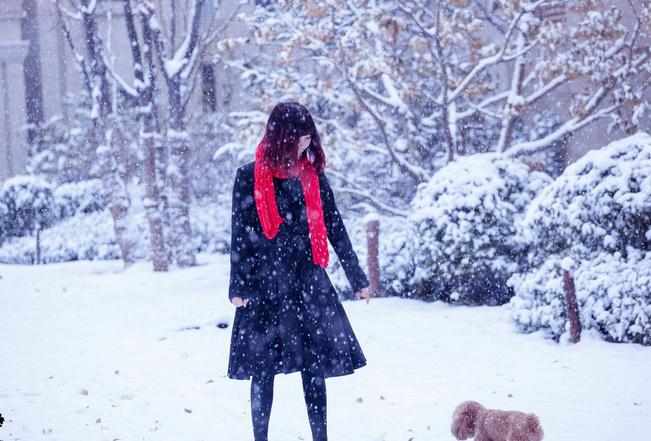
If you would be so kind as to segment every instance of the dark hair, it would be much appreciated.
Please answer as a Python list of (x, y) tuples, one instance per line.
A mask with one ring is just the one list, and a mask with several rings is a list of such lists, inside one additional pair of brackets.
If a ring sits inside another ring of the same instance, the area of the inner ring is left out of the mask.
[(319, 135), (312, 117), (306, 107), (296, 102), (279, 102), (273, 109), (268, 120), (264, 136), (269, 144), (264, 157), (268, 165), (279, 167), (292, 165), (296, 162), (299, 137), (311, 135), (311, 142), (302, 155), (306, 155), (310, 151), (314, 159), (313, 164), (317, 172), (321, 172), (325, 167), (325, 155), (322, 148)]

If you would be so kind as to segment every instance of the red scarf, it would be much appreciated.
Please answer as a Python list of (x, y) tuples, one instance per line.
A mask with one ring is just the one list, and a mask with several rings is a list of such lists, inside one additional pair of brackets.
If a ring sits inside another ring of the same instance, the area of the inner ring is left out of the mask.
[(315, 264), (326, 268), (329, 260), (327, 236), (327, 232), (324, 221), (320, 193), (319, 179), (315, 169), (311, 162), (303, 155), (299, 161), (290, 169), (280, 169), (267, 165), (264, 160), (264, 150), (267, 146), (266, 137), (256, 147), (254, 177), (254, 193), (258, 215), (264, 235), (269, 239), (275, 237), (283, 220), (278, 211), (272, 177), (277, 177), (285, 179), (289, 177), (299, 177), (305, 201), (313, 260)]

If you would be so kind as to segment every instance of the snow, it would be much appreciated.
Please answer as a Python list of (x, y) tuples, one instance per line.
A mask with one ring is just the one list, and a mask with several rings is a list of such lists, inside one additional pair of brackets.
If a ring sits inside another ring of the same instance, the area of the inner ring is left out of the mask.
[(82, 2), (82, 7), (81, 5), (80, 9), (83, 14), (87, 14), (89, 15), (94, 13), (96, 9), (97, 5), (97, 0), (88, 0), (84, 2)]
[(562, 259), (561, 264), (560, 264), (562, 269), (569, 272), (573, 270), (575, 268), (576, 264), (576, 263), (571, 257), (567, 256), (566, 257)]
[[(201, 254), (197, 268), (154, 274), (147, 263), (139, 263), (124, 272), (119, 261), (79, 262), (35, 267), (0, 265), (0, 301), (7, 312), (0, 323), (2, 362), (0, 366), (0, 410), (6, 420), (1, 434), (4, 440), (184, 440), (226, 439), (230, 441), (250, 441), (249, 382), (225, 378), (231, 328), (219, 329), (218, 322), (232, 323), (234, 309), (227, 301), (228, 256)], [(558, 344), (530, 335), (514, 333), (507, 307), (462, 307), (387, 297), (366, 302), (344, 302), (344, 306), (367, 357), (368, 365), (349, 376), (328, 379), (328, 430), (331, 439), (368, 441), (451, 440), (451, 416), (455, 406), (465, 399), (474, 399), (489, 407), (537, 412), (545, 431), (545, 440), (645, 440), (651, 427), (651, 384), (648, 380), (651, 349), (643, 346), (608, 344), (587, 333), (578, 345)], [(299, 374), (277, 376), (269, 439), (311, 440)]]

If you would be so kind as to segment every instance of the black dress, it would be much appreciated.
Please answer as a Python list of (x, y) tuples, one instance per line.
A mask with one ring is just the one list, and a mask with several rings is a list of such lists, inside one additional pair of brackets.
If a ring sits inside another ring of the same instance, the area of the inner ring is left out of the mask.
[[(247, 379), (259, 372), (290, 373), (305, 369), (316, 375), (327, 377), (346, 375), (366, 364), (366, 359), (358, 342), (337, 293), (324, 268), (313, 263), (302, 187), (299, 178), (273, 179), (278, 209), (283, 221), (276, 236), (270, 240), (263, 235), (254, 200), (254, 162), (250, 162), (238, 168), (233, 189), (231, 264), (229, 298), (237, 296), (251, 299), (247, 306), (236, 308), (231, 337), (228, 371), (228, 378)], [(354, 292), (370, 284), (359, 263), (335, 202), (332, 190), (324, 173), (320, 173), (319, 178), (324, 219), (329, 240), (336, 252)]]

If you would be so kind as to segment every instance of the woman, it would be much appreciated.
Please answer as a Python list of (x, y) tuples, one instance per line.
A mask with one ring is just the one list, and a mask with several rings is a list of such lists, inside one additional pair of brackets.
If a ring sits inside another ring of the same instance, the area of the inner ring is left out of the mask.
[(276, 104), (268, 120), (264, 137), (257, 147), (254, 160), (238, 168), (233, 189), (231, 255), (230, 300), (237, 307), (232, 330), (228, 375), (232, 379), (251, 379), (251, 410), (255, 441), (266, 441), (273, 394), (274, 374), (301, 372), (307, 411), (314, 441), (327, 441), (325, 378), (350, 374), (367, 363), (335, 290), (325, 270), (329, 262), (328, 243), (329, 239), (358, 298), (370, 299), (368, 279), (360, 266), (336, 204), (332, 190), (324, 173), (325, 157), (313, 119), (305, 107), (294, 102)]

